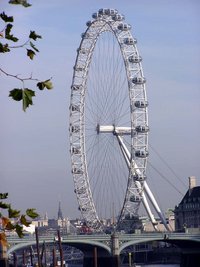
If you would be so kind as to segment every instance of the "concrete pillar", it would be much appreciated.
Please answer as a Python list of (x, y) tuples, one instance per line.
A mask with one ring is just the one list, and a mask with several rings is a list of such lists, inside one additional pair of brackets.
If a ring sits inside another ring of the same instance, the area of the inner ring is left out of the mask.
[(111, 245), (112, 261), (112, 267), (120, 267), (120, 260), (119, 245), (119, 237), (117, 233), (113, 233), (111, 236)]

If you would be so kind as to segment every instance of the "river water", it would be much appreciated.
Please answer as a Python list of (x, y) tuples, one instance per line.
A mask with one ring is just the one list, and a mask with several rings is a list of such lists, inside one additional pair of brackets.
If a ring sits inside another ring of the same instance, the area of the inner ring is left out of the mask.
[[(147, 264), (143, 265), (138, 265), (140, 264), (136, 265), (136, 267), (180, 267), (180, 265), (178, 264), (151, 264), (145, 265)], [(69, 263), (68, 267), (82, 267), (82, 265), (72, 265), (74, 264), (70, 265)], [(128, 265), (123, 265), (125, 266), (120, 266), (123, 267), (128, 267)]]

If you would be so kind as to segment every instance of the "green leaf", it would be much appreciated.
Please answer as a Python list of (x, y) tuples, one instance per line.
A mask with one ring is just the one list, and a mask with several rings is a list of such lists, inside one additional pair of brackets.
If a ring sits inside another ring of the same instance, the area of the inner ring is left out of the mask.
[(18, 224), (15, 226), (15, 228), (17, 233), (20, 238), (22, 238), (24, 236), (23, 231), (23, 227)]
[(8, 193), (0, 193), (0, 199), (7, 199), (8, 197)]
[(27, 0), (10, 0), (9, 3), (10, 4), (16, 4), (17, 6), (17, 4), (21, 5), (25, 7), (29, 7), (32, 5), (28, 3)]
[(34, 57), (35, 56), (35, 52), (33, 50), (29, 49), (27, 49), (27, 55), (32, 61)]
[(26, 212), (27, 216), (28, 216), (33, 219), (37, 218), (39, 215), (35, 210), (34, 208), (30, 209), (27, 209)]
[(26, 217), (24, 216), (26, 215), (21, 215), (20, 222), (22, 224), (26, 226), (27, 227), (32, 223), (28, 221), (27, 221)]
[(32, 96), (33, 97), (35, 96), (35, 92), (34, 91), (27, 88), (26, 87), (23, 91), (23, 110), (26, 111), (26, 108), (33, 104), (32, 100)]
[(18, 101), (21, 101), (23, 97), (23, 93), (21, 92), (24, 90), (16, 88), (12, 90), (11, 89), (9, 96), (10, 98), (11, 96), (14, 100)]
[(23, 103), (23, 110), (26, 111), (26, 109), (28, 106), (33, 104), (32, 100), (32, 96), (33, 97), (35, 96), (35, 92), (34, 91), (27, 88), (23, 89), (20, 89), (16, 88), (12, 90), (11, 89), (9, 96), (10, 97), (11, 97), (16, 101), (21, 101), (22, 99)]
[(37, 83), (38, 88), (41, 90), (43, 90), (45, 87), (49, 90), (53, 88), (53, 85), (50, 79), (48, 79), (48, 80), (40, 82)]
[(20, 215), (20, 210), (15, 210), (10, 207), (9, 206), (8, 213), (9, 218), (18, 218)]
[(10, 208), (10, 204), (4, 203), (5, 202), (0, 202), (0, 208), (5, 209), (9, 209)]
[(9, 23), (10, 24), (7, 24), (5, 31), (5, 38), (8, 40), (12, 40), (10, 41), (17, 42), (18, 40), (18, 38), (13, 36), (14, 35), (10, 34), (11, 30), (13, 26), (13, 25)]
[(30, 41), (30, 45), (36, 52), (40, 52), (39, 51), (34, 44)]
[(13, 22), (14, 20), (13, 21), (13, 16), (9, 16), (11, 17), (7, 16), (4, 12), (0, 14), (1, 19), (5, 22)]
[(10, 49), (8, 48), (8, 44), (4, 44), (0, 43), (0, 53), (10, 52)]
[(38, 38), (42, 39), (41, 38), (43, 37), (35, 33), (35, 31), (30, 31), (29, 38), (35, 40)]

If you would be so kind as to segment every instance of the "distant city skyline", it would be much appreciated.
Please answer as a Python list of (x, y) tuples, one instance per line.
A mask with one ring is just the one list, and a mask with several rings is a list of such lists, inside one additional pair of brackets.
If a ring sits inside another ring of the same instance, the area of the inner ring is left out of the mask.
[(51, 77), (55, 88), (50, 91), (36, 91), (36, 97), (33, 98), (34, 104), (24, 114), (20, 103), (12, 101), (8, 96), (10, 90), (21, 86), (20, 82), (0, 74), (0, 81), (1, 85), (0, 96), (1, 130), (0, 135), (0, 158), (1, 166), (0, 170), (1, 192), (9, 192), (9, 200), (15, 208), (24, 210), (33, 207), (37, 209), (41, 216), (47, 212), (49, 218), (56, 218), (60, 201), (63, 215), (71, 219), (81, 217), (75, 195), (71, 170), (69, 147), (69, 114), (70, 90), (77, 49), (81, 40), (81, 33), (86, 30), (86, 22), (92, 19), (92, 13), (103, 7), (117, 8), (125, 17), (125, 21), (132, 25), (132, 34), (138, 41), (137, 47), (143, 59), (144, 75), (147, 79), (146, 86), (149, 105), (149, 120), (150, 132), (149, 136), (150, 152), (148, 168), (148, 182), (159, 203), (164, 211), (168, 208), (174, 208), (181, 200), (188, 188), (188, 176), (196, 176), (198, 186), (200, 179), (199, 153), (200, 113), (200, 20), (198, 12), (200, 7), (200, 2), (196, 0), (158, 1), (137, 0), (124, 2), (106, 1), (79, 0), (67, 3), (63, 0), (56, 1), (30, 1), (33, 7), (27, 8), (9, 5), (7, 0), (1, 0), (1, 8), (7, 15), (15, 17), (14, 35), (21, 37), (22, 42), (32, 29), (42, 36), (42, 39), (37, 41), (37, 46), (40, 51), (32, 62), (27, 58), (23, 49), (16, 50), (11, 54), (1, 54), (1, 61), (0, 66), (8, 72), (26, 77), (32, 73), (34, 78), (47, 79)]

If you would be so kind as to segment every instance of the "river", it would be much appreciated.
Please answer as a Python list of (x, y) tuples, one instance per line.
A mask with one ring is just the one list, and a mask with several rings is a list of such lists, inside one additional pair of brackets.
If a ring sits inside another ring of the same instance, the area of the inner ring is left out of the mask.
[[(178, 264), (151, 264), (145, 265), (147, 264), (143, 265), (139, 265), (139, 264), (134, 267), (180, 267), (180, 265)], [(66, 267), (84, 267), (81, 265), (76, 265), (72, 264), (72, 265), (70, 264)], [(123, 267), (130, 267), (127, 265), (122, 265), (124, 266), (120, 266)]]

